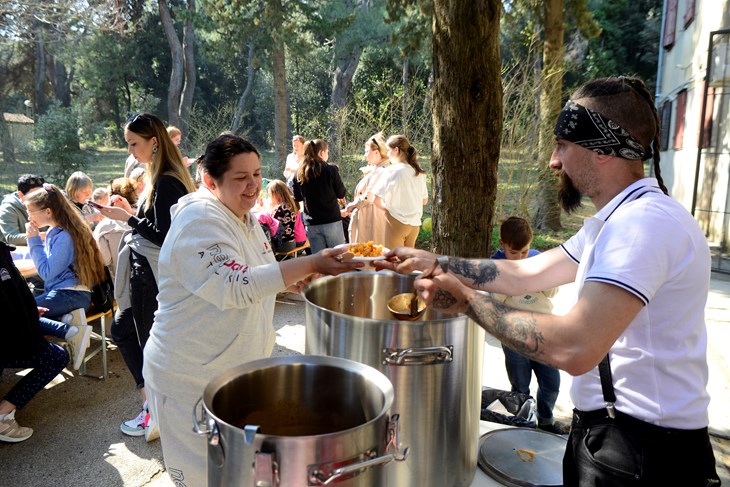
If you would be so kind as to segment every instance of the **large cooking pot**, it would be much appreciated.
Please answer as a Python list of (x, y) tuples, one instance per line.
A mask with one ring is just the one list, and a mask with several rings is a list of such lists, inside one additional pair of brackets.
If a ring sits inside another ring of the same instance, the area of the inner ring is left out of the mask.
[(399, 450), (398, 415), (389, 416), (394, 394), (393, 387), (383, 374), (366, 365), (340, 358), (311, 356), (283, 356), (252, 361), (231, 369), (214, 378), (205, 388), (203, 396), (193, 411), (194, 431), (208, 438), (208, 486), (289, 487), (328, 485), (365, 487), (386, 485), (383, 466), (394, 460), (405, 460), (407, 449)]
[(402, 415), (399, 422), (401, 439), (410, 448), (408, 461), (388, 466), (385, 486), (449, 487), (470, 485), (476, 472), (478, 443), (484, 331), (466, 316), (439, 313), (429, 309), (419, 321), (398, 321), (393, 318), (387, 307), (389, 297), (413, 290), (414, 277), (381, 271), (377, 272), (355, 272), (315, 280), (304, 291), (306, 302), (306, 353), (347, 358), (377, 368), (389, 378), (395, 390), (393, 410)]

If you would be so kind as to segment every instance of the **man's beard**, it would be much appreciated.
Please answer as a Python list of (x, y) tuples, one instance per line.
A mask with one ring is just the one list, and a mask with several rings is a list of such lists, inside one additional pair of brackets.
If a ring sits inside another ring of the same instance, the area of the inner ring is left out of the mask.
[(581, 207), (581, 201), (582, 195), (574, 185), (569, 176), (563, 171), (561, 171), (558, 192), (558, 196), (560, 204), (564, 211), (571, 213), (580, 207)]

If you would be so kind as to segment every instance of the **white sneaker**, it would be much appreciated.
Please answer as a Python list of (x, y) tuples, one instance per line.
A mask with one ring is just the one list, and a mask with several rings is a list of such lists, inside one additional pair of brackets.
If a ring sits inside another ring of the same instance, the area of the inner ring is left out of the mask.
[(125, 434), (129, 436), (143, 436), (145, 433), (144, 423), (146, 414), (146, 402), (145, 404), (145, 408), (133, 419), (123, 422), (120, 426), (120, 430)]
[(79, 330), (77, 334), (70, 338), (67, 342), (71, 351), (73, 362), (73, 369), (78, 370), (83, 362), (87, 347), (88, 349), (92, 327), (88, 325), (76, 325)]

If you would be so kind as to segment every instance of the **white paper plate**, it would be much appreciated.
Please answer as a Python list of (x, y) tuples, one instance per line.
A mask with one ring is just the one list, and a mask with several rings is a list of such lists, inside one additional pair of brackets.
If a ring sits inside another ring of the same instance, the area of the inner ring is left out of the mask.
[[(371, 262), (379, 260), (385, 260), (385, 255), (380, 255), (382, 256), (368, 257), (355, 256), (350, 260), (357, 262), (364, 262), (369, 265)], [(333, 247), (337, 249), (346, 248), (354, 244), (343, 244)], [(390, 250), (384, 247), (383, 250), (383, 254), (387, 253)]]

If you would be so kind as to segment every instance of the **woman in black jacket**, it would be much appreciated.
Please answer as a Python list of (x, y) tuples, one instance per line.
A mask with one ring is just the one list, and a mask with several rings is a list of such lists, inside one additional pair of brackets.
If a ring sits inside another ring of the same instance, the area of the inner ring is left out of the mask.
[(327, 143), (320, 139), (305, 142), (304, 159), (293, 181), (293, 191), (296, 202), (303, 201), (304, 222), (312, 253), (316, 253), (325, 248), (331, 248), (345, 243), (340, 206), (337, 200), (345, 197), (346, 190), (336, 165), (327, 163), (329, 153)]

